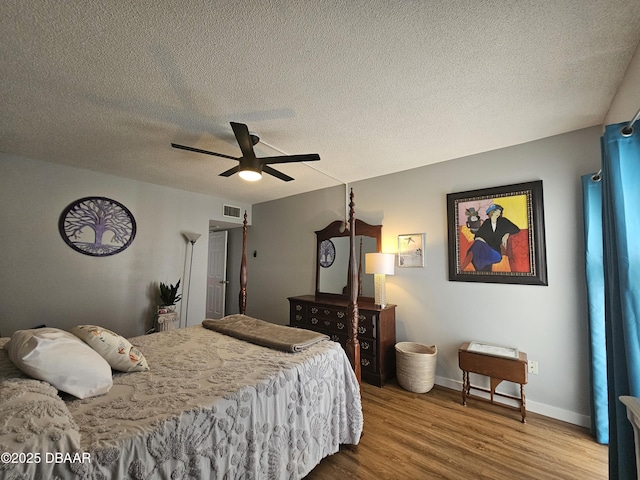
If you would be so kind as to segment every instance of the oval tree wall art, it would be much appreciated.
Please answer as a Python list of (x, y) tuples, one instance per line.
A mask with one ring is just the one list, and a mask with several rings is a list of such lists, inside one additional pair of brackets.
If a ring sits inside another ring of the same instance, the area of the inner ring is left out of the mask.
[(132, 243), (136, 233), (136, 225), (134, 217), (124, 205), (114, 200), (103, 197), (85, 197), (73, 202), (62, 212), (59, 222), (59, 230), (66, 243), (75, 250), (86, 255), (103, 257), (116, 254), (124, 250)]

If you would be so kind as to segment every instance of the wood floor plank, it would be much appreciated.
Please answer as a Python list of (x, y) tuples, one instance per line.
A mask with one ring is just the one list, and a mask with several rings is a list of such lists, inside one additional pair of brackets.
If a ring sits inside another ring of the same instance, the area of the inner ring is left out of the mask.
[(344, 446), (338, 453), (323, 460), (306, 478), (310, 480), (332, 480), (343, 478), (366, 480), (375, 479), (455, 479), (504, 480), (508, 479), (529, 480), (602, 480), (608, 477), (608, 447), (599, 444), (591, 437), (587, 429), (529, 412), (526, 425), (520, 422), (520, 413), (483, 402), (470, 399), (467, 406), (462, 406), (460, 392), (437, 386), (427, 394), (416, 394), (404, 390), (393, 382), (381, 389), (367, 384), (362, 385), (364, 432), (359, 446)]

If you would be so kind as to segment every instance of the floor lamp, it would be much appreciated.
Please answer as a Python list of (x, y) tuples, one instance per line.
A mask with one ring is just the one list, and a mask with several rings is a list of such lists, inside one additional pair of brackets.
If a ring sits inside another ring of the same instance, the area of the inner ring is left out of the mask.
[(189, 301), (191, 276), (193, 259), (193, 254), (194, 246), (196, 242), (201, 236), (201, 234), (195, 233), (182, 233), (191, 245), (191, 251), (189, 268), (188, 277), (186, 302), (185, 311), (185, 327), (187, 326), (188, 318)]
[(394, 254), (384, 253), (365, 253), (365, 260), (366, 265), (365, 269), (365, 273), (370, 274), (374, 274), (375, 294), (375, 304), (383, 308), (386, 306), (385, 275), (394, 275), (395, 256)]

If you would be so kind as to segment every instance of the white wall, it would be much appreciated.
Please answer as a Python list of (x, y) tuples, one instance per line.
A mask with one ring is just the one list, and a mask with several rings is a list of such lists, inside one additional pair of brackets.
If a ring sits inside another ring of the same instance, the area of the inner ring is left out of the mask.
[[(396, 275), (387, 279), (387, 301), (397, 304), (397, 339), (438, 345), (437, 383), (458, 388), (462, 377), (457, 362), (457, 349), (464, 341), (475, 340), (517, 347), (539, 363), (539, 376), (530, 375), (526, 391), (529, 410), (583, 425), (589, 425), (589, 388), (586, 302), (584, 280), (581, 192), (580, 175), (598, 171), (600, 162), (600, 126), (575, 132), (352, 184), (355, 194), (356, 216), (369, 223), (383, 225), (383, 252), (397, 252), (397, 235), (426, 232), (425, 268), (396, 269)], [(535, 286), (448, 282), (446, 197), (449, 193), (530, 181), (543, 180), (549, 286)], [(254, 222), (249, 234), (251, 250), (256, 249), (259, 255), (249, 261), (250, 287), (249, 313), (277, 323), (288, 323), (288, 296), (314, 293), (315, 277), (315, 231), (344, 216), (344, 187), (337, 187), (254, 205)]]
[[(79, 323), (95, 323), (112, 329), (126, 336), (140, 335), (151, 327), (159, 282), (175, 283), (187, 273), (187, 243), (180, 232), (193, 232), (203, 234), (194, 249), (188, 324), (201, 322), (205, 314), (207, 247), (207, 235), (210, 220), (231, 221), (222, 216), (223, 199), (24, 158), (0, 154), (0, 245), (0, 290), (3, 295), (0, 304), (0, 333), (6, 337), (16, 330), (42, 324), (66, 329)], [(102, 258), (86, 256), (73, 250), (65, 244), (58, 230), (58, 221), (62, 210), (73, 201), (86, 196), (104, 196), (119, 201), (131, 211), (137, 223), (137, 232), (134, 242), (119, 254)], [(251, 206), (233, 201), (232, 204), (248, 210), (250, 220)], [(184, 300), (179, 306), (184, 314)]]
[[(631, 121), (631, 120), (640, 108), (640, 46), (639, 44), (630, 63), (624, 78), (615, 96), (605, 119), (605, 125)], [(640, 124), (636, 122), (636, 127)]]

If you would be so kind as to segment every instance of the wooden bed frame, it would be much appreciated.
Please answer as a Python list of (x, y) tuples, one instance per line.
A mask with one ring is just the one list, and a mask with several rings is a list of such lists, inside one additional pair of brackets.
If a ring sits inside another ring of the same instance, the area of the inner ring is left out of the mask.
[[(354, 200), (354, 194), (352, 188), (350, 194), (348, 227), (350, 232), (350, 243), (348, 273), (349, 301), (347, 310), (348, 314), (348, 332), (349, 334), (345, 350), (359, 383), (361, 382), (360, 346), (357, 336), (359, 316), (357, 300), (359, 289), (359, 274), (356, 259), (355, 221)], [(247, 214), (245, 210), (243, 225), (243, 235), (242, 256), (240, 274), (239, 310), (241, 314), (246, 315), (247, 291)]]

